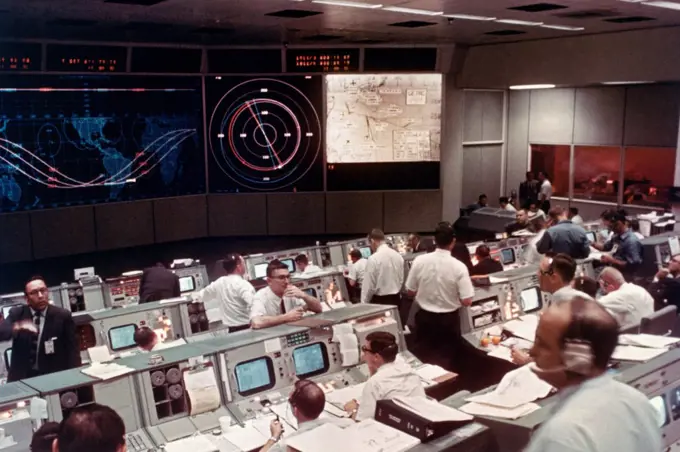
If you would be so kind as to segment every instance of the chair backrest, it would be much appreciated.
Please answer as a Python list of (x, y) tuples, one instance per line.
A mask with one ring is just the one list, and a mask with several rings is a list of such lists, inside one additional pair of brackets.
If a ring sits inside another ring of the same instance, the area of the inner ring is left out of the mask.
[(675, 327), (677, 319), (677, 306), (671, 305), (653, 313), (652, 315), (642, 318), (640, 326), (640, 333), (666, 336), (670, 335)]
[(619, 334), (638, 334), (640, 331), (640, 325), (638, 324), (629, 324), (631, 325), (626, 325), (620, 328), (619, 332), (621, 333)]

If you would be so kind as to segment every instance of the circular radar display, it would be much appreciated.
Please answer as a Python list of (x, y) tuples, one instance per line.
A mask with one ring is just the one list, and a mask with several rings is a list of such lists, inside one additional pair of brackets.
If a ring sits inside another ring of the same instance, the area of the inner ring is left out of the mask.
[(229, 90), (217, 103), (210, 118), (209, 131), (211, 152), (222, 171), (240, 187), (258, 191), (270, 191), (293, 187), (313, 167), (319, 156), (321, 144), (321, 123), (313, 103), (300, 89), (285, 81), (267, 78), (257, 78), (239, 83)]

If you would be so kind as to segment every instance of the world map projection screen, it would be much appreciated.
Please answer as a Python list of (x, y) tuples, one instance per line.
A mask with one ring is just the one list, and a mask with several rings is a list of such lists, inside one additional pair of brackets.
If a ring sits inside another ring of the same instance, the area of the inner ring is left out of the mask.
[(202, 141), (201, 78), (84, 75), (80, 76), (10, 75), (0, 77), (0, 211), (26, 210), (205, 193), (205, 159)]
[(250, 78), (240, 77), (206, 77), (206, 92), (209, 162), (209, 188), (211, 192), (221, 193), (226, 192), (323, 191), (323, 157), (321, 150), (323, 128), (321, 121), (322, 81), (320, 76), (302, 76), (295, 76)]

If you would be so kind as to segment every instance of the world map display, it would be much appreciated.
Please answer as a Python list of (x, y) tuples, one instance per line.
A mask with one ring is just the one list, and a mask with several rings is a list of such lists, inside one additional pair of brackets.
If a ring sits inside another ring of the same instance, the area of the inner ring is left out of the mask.
[(201, 87), (199, 78), (160, 78), (116, 76), (8, 76), (0, 79), (0, 211), (12, 211), (173, 196), (205, 192), (204, 156), (202, 140)]

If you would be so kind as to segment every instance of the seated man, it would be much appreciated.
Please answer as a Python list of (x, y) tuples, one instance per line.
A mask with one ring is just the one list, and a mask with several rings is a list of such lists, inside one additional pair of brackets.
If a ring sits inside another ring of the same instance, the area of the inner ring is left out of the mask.
[(372, 332), (366, 336), (366, 341), (362, 348), (362, 358), (367, 364), (371, 376), (365, 384), (360, 401), (352, 400), (345, 405), (345, 409), (355, 420), (359, 421), (374, 417), (377, 400), (392, 399), (397, 397), (426, 396), (420, 377), (404, 361), (396, 361), (399, 349), (395, 336), (387, 332)]
[(60, 424), (56, 422), (46, 422), (33, 434), (30, 446), (30, 452), (52, 452), (52, 446), (59, 433), (60, 428)]
[(57, 437), (52, 446), (52, 452), (122, 452), (126, 452), (125, 426), (121, 417), (110, 407), (95, 403), (87, 406), (74, 409), (62, 423)]
[(150, 328), (146, 327), (141, 327), (136, 330), (134, 334), (134, 340), (141, 352), (148, 352), (152, 351), (157, 344), (158, 340), (156, 333)]
[(580, 291), (588, 295), (594, 299), (597, 297), (599, 286), (598, 282), (594, 279), (587, 276), (578, 276), (572, 280), (572, 286), (575, 290)]
[(303, 273), (305, 274), (319, 272), (323, 270), (314, 264), (310, 264), (308, 258), (305, 254), (301, 254), (295, 257), (295, 262), (296, 268), (299, 273)]
[(654, 310), (654, 300), (650, 293), (642, 287), (631, 283), (626, 282), (621, 272), (612, 267), (606, 267), (601, 272), (599, 278), (599, 282), (602, 289), (606, 294), (597, 301), (619, 322), (620, 327), (640, 324), (642, 318), (653, 314)]
[(503, 271), (503, 265), (498, 261), (494, 259), (490, 256), (490, 250), (488, 246), (484, 245), (480, 245), (476, 248), (475, 255), (477, 259), (477, 264), (472, 268), (471, 276), (484, 276)]
[(302, 318), (305, 308), (317, 313), (323, 312), (320, 301), (296, 287), (290, 284), (290, 274), (287, 266), (278, 260), (272, 260), (266, 270), (268, 286), (260, 290), (255, 294), (250, 314), (251, 326), (254, 329), (266, 328), (298, 320)]
[(510, 202), (509, 198), (507, 197), (500, 197), (499, 200), (499, 204), (501, 209), (514, 212), (516, 211), (516, 209)]
[[(289, 396), (288, 402), (292, 413), (298, 423), (298, 427), (297, 431), (286, 436), (288, 440), (292, 437), (313, 429), (327, 423), (332, 423), (342, 428), (344, 428), (355, 423), (348, 419), (339, 418), (319, 419), (324, 409), (326, 400), (323, 390), (314, 382), (310, 380), (299, 380), (295, 382), (293, 390)], [(276, 451), (277, 452), (284, 452), (288, 449), (284, 441), (280, 441), (283, 433), (283, 426), (279, 420), (273, 420), (270, 426), (271, 436), (260, 452)]]
[(583, 259), (587, 258), (590, 252), (590, 243), (587, 237), (586, 232), (582, 227), (574, 224), (567, 218), (567, 213), (561, 207), (556, 207), (549, 210), (549, 217), (551, 226), (536, 245), (538, 252), (543, 254), (551, 252), (556, 253), (566, 254), (575, 259)]
[(516, 213), (516, 221), (508, 224), (505, 228), (507, 234), (511, 234), (523, 230), (527, 229), (529, 227), (530, 223), (528, 212), (524, 209), (519, 209)]
[(529, 364), (539, 377), (560, 391), (551, 415), (532, 436), (526, 452), (625, 452), (662, 451), (661, 430), (658, 426), (658, 417), (647, 396), (630, 386), (613, 378), (607, 372), (607, 365), (618, 342), (619, 324), (602, 306), (587, 299), (577, 297), (562, 304), (550, 306), (540, 318), (536, 334), (536, 341), (531, 351), (535, 364)]

